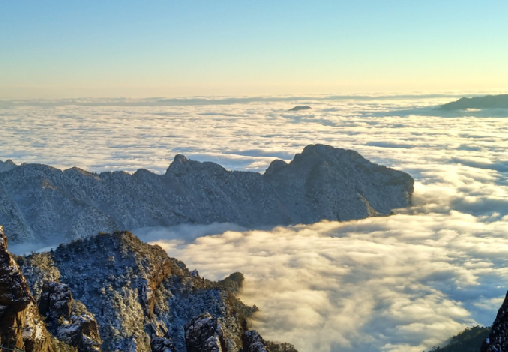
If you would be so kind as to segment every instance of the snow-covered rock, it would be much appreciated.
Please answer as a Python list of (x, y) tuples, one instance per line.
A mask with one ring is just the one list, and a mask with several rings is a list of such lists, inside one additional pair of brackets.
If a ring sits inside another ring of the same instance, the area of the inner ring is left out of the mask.
[(139, 170), (132, 175), (124, 172), (94, 174), (77, 168), (62, 171), (45, 165), (35, 164), (21, 165), (7, 172), (0, 173), (0, 221), (5, 227), (12, 241), (18, 243), (27, 242), (62, 241), (81, 238), (103, 231), (130, 230), (147, 226), (167, 226), (189, 223), (207, 224), (217, 222), (227, 222), (247, 226), (270, 226), (300, 223), (314, 223), (324, 219), (342, 221), (389, 214), (393, 209), (409, 206), (413, 190), (413, 180), (408, 174), (372, 163), (354, 151), (322, 145), (310, 145), (290, 163), (276, 159), (264, 173), (228, 171), (218, 164), (189, 160), (182, 155), (176, 156), (164, 175), (157, 175), (146, 170)]
[(57, 339), (77, 348), (78, 352), (101, 352), (100, 346), (102, 343), (99, 334), (97, 322), (93, 316), (80, 302), (76, 302), (72, 297), (72, 293), (68, 285), (55, 282), (45, 282), (42, 289), (42, 293), (38, 304), (40, 314), (46, 318), (45, 321), (49, 330)]
[(263, 338), (255, 331), (246, 331), (243, 335), (243, 352), (272, 352), (270, 351), (269, 351)]
[(223, 328), (216, 318), (212, 317), (209, 313), (205, 313), (191, 320), (191, 322), (185, 326), (185, 333), (187, 352), (223, 352), (228, 351), (226, 345), (225, 334)]
[(176, 352), (175, 347), (173, 341), (169, 338), (158, 337), (154, 337), (151, 341), (151, 346), (152, 352)]
[[(18, 258), (22, 271), (26, 273), (29, 284), (40, 287), (40, 302), (50, 301), (49, 305), (53, 307), (47, 314), (49, 323), (58, 318), (55, 334), (57, 338), (74, 346), (73, 336), (80, 332), (78, 317), (93, 316), (98, 325), (103, 351), (164, 351), (173, 349), (178, 352), (186, 352), (185, 325), (195, 317), (209, 311), (217, 323), (223, 328), (224, 352), (238, 352), (242, 347), (242, 335), (246, 329), (248, 318), (256, 311), (255, 307), (247, 307), (234, 295), (241, 287), (243, 277), (239, 272), (218, 283), (204, 279), (196, 272), (192, 272), (181, 262), (168, 256), (161, 247), (145, 244), (130, 232), (118, 232), (113, 234), (101, 234), (60, 246), (55, 251)], [(71, 308), (70, 319), (68, 315), (70, 297), (84, 306), (80, 309)], [(40, 283), (44, 280), (58, 276), (61, 283)]]

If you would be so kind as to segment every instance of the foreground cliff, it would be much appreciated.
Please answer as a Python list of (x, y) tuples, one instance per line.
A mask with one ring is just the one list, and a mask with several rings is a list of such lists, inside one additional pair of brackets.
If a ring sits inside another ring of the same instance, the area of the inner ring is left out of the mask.
[(30, 292), (28, 285), (19, 267), (7, 250), (7, 239), (3, 233), (3, 229), (0, 225), (0, 350), (21, 350), (29, 352), (54, 352), (55, 348), (54, 344), (41, 316), (38, 311), (36, 303)]
[(213, 282), (200, 277), (197, 272), (188, 270), (182, 262), (170, 257), (158, 246), (152, 246), (142, 242), (129, 232), (120, 232), (113, 234), (102, 234), (58, 248), (51, 252), (16, 258), (18, 265), (7, 251), (7, 240), (0, 228), (0, 347), (5, 348), (17, 348), (28, 351), (57, 352), (145, 351), (162, 352), (276, 352), (281, 351), (296, 352), (293, 346), (287, 343), (281, 344), (266, 341), (254, 331), (248, 331), (248, 319), (257, 309), (243, 304), (235, 295), (243, 284), (243, 276), (238, 272), (220, 282)]
[(12, 168), (0, 173), (0, 220), (14, 243), (39, 242), (83, 238), (92, 233), (138, 228), (148, 226), (168, 226), (186, 223), (206, 224), (216, 222), (228, 222), (246, 226), (268, 226), (318, 222), (324, 219), (342, 221), (389, 214), (392, 209), (409, 206), (414, 182), (408, 174), (369, 162), (356, 152), (322, 145), (308, 146), (288, 164), (281, 160), (274, 161), (263, 175), (252, 172), (231, 172), (216, 164), (208, 162), (203, 163), (186, 159), (183, 155), (177, 155), (164, 175), (157, 175), (146, 170), (139, 170), (133, 174), (121, 172), (95, 174), (76, 168), (63, 171), (41, 164), (28, 164)]

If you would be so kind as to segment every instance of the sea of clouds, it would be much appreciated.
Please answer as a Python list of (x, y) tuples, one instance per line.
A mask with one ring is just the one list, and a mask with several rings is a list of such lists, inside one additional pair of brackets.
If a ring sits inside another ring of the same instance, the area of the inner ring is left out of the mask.
[[(162, 174), (178, 152), (191, 159), (215, 161), (232, 170), (263, 171), (274, 158), (289, 160), (306, 145), (320, 143), (356, 150), (372, 161), (410, 173), (416, 180), (413, 208), (398, 210), (393, 216), (342, 223), (331, 222), (266, 229), (245, 229), (233, 224), (200, 225), (141, 229), (135, 231), (142, 239), (160, 244), (173, 256), (178, 258), (207, 278), (220, 279), (235, 271), (241, 271), (247, 279), (242, 299), (261, 308), (252, 324), (267, 338), (291, 342), (301, 351), (399, 351), (420, 352), (443, 341), (467, 326), (491, 324), (508, 288), (508, 115), (506, 111), (488, 111), (445, 114), (433, 107), (456, 98), (435, 96), (362, 99), (254, 99), (239, 102), (160, 105), (82, 105), (56, 104), (50, 105), (22, 104), (0, 107), (0, 160), (11, 159), (15, 162), (40, 162), (63, 168), (77, 166), (95, 172), (146, 168)], [(288, 112), (294, 105), (311, 105), (311, 110)]]

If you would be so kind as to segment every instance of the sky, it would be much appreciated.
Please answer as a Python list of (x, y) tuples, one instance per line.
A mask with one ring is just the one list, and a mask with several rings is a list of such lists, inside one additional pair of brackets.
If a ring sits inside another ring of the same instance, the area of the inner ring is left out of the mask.
[(508, 48), (506, 44), (508, 3), (504, 0), (469, 1), (447, 0), (412, 1), (378, 0), (348, 1), (229, 1), (71, 1), (3, 1), (0, 6), (0, 99), (74, 98), (79, 97), (164, 97), (363, 93), (370, 92), (503, 91), (508, 83)]

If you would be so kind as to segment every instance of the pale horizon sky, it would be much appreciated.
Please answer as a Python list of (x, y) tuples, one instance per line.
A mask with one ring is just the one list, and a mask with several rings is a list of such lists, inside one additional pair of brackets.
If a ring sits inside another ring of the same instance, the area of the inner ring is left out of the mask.
[(431, 0), (423, 2), (366, 0), (357, 2), (345, 1), (189, 1), (43, 1), (29, 0), (0, 2), (0, 99), (19, 99), (129, 96), (134, 97), (160, 96), (164, 97), (308, 94), (339, 94), (381, 92), (508, 91), (507, 1), (485, 1)]

